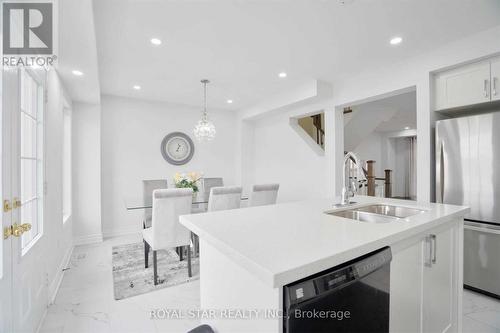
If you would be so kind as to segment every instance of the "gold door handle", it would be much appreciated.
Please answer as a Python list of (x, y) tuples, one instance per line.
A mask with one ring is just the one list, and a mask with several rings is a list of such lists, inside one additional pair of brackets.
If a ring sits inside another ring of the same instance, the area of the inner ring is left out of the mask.
[(22, 205), (21, 200), (20, 202), (19, 198), (14, 198), (13, 203), (13, 209), (16, 209), (21, 207)]
[(16, 224), (13, 224), (12, 227), (12, 235), (16, 237), (20, 237), (23, 233), (28, 231), (31, 230), (31, 224), (27, 223), (25, 223), (20, 225)]
[(10, 201), (8, 200), (4, 200), (3, 204), (3, 208), (4, 212), (8, 212), (12, 210), (12, 206)]

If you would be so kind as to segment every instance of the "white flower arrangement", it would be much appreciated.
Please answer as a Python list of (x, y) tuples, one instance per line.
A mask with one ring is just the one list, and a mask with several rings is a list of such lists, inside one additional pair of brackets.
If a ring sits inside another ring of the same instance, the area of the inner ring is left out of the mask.
[(199, 191), (198, 182), (202, 177), (202, 173), (193, 172), (189, 172), (191, 173), (176, 173), (174, 177), (174, 181), (176, 189), (177, 188), (192, 188), (194, 193), (198, 192)]

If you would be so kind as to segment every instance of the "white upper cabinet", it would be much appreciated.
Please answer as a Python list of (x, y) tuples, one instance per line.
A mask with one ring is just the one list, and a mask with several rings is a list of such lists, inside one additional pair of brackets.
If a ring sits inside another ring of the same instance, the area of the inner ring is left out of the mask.
[(500, 100), (500, 57), (496, 58), (491, 60), (491, 99), (497, 101), (495, 100)]
[(435, 110), (440, 110), (459, 107), (481, 103), (490, 102), (490, 61), (482, 61), (439, 73), (435, 75)]

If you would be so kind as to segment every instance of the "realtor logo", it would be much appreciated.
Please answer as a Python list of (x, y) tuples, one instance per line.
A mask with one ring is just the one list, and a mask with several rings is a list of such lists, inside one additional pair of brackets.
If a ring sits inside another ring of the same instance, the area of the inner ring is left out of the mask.
[(3, 51), (4, 55), (49, 55), (53, 53), (53, 4), (40, 2), (36, 3), (14, 2), (3, 2)]

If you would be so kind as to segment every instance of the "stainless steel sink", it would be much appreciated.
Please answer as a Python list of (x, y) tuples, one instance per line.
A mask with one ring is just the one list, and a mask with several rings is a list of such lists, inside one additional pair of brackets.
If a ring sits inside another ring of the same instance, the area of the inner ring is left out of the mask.
[(330, 211), (324, 212), (327, 214), (364, 222), (385, 223), (396, 221), (419, 214), (423, 213), (426, 211), (421, 209), (390, 205), (380, 204), (374, 204), (365, 206), (335, 211)]
[(361, 211), (354, 209), (350, 210), (345, 210), (329, 212), (325, 214), (337, 216), (349, 219), (365, 222), (381, 223), (385, 223), (392, 222), (398, 220), (398, 218), (371, 213)]
[(394, 217), (401, 218), (406, 218), (415, 215), (420, 214), (425, 212), (425, 210), (418, 209), (399, 206), (380, 204), (376, 204), (372, 205), (356, 208), (357, 211), (371, 213), (381, 215)]

